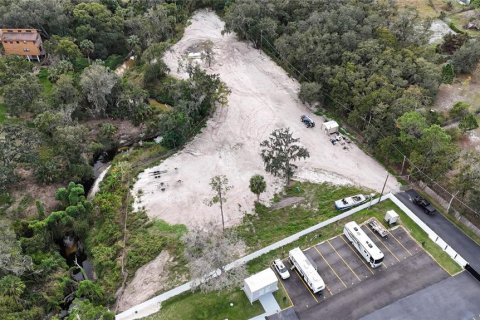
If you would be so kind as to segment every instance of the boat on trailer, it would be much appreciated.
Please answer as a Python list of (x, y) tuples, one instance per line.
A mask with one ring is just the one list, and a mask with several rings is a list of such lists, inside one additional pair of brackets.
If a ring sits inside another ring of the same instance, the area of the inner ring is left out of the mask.
[(346, 210), (361, 204), (369, 200), (371, 196), (366, 196), (362, 194), (358, 194), (350, 197), (348, 197), (335, 201), (335, 206), (337, 210)]

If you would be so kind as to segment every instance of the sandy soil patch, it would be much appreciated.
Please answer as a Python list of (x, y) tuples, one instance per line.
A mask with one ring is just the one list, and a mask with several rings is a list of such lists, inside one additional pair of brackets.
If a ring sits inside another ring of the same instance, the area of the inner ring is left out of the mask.
[(168, 274), (165, 270), (165, 267), (170, 257), (168, 252), (165, 250), (153, 260), (137, 270), (134, 277), (124, 290), (123, 294), (118, 301), (117, 304), (118, 311), (121, 312), (146, 300), (160, 290), (162, 290), (167, 282)]
[(447, 111), (452, 108), (455, 103), (459, 101), (463, 101), (469, 103), (475, 108), (480, 107), (480, 65), (475, 70), (472, 75), (457, 75), (453, 84), (442, 84), (439, 88), (433, 108), (440, 111)]
[(429, 41), (430, 44), (434, 44), (441, 43), (443, 38), (446, 34), (452, 33), (455, 34), (455, 32), (451, 30), (447, 23), (439, 19), (435, 19), (437, 20), (433, 20), (429, 30), (432, 32)]
[(47, 214), (56, 209), (59, 203), (55, 198), (55, 194), (59, 187), (64, 187), (64, 185), (57, 183), (46, 185), (37, 184), (31, 170), (17, 169), (16, 173), (20, 176), (20, 180), (13, 189), (9, 190), (14, 201), (6, 212), (18, 218), (35, 217), (39, 214), (35, 202), (40, 201), (43, 205)]
[[(453, 84), (450, 85), (446, 84), (441, 85), (437, 94), (433, 109), (446, 113), (451, 109), (456, 102), (463, 101), (471, 105), (472, 107), (471, 112), (476, 112), (480, 107), (480, 64), (473, 73), (472, 75), (461, 75), (457, 76)], [(464, 138), (458, 143), (462, 149), (474, 149), (480, 152), (480, 128), (467, 133)]]
[[(321, 129), (322, 118), (314, 115), (298, 99), (299, 83), (290, 77), (267, 56), (247, 43), (239, 41), (234, 34), (221, 34), (224, 24), (214, 12), (200, 11), (194, 15), (181, 40), (163, 58), (175, 76), (186, 78), (186, 74), (178, 71), (178, 60), (191, 48), (203, 41), (210, 40), (214, 43), (215, 60), (208, 72), (217, 73), (232, 91), (227, 107), (218, 109), (203, 131), (187, 144), (184, 149), (157, 166), (144, 171), (139, 176), (133, 192), (136, 197), (136, 208), (145, 207), (150, 218), (161, 218), (170, 223), (178, 223), (190, 226), (212, 220), (220, 222), (219, 208), (205, 206), (205, 200), (211, 197), (209, 181), (214, 175), (225, 174), (234, 188), (229, 192), (225, 209), (226, 225), (239, 224), (244, 212), (252, 210), (255, 197), (249, 190), (249, 178), (255, 174), (265, 175), (268, 188), (262, 199), (271, 199), (274, 193), (282, 190), (282, 182), (264, 171), (259, 145), (275, 128), (290, 127), (294, 134), (311, 153), (311, 157), (305, 161), (298, 161), (298, 178), (316, 182), (330, 182), (338, 184), (354, 184), (380, 191), (386, 176), (386, 170), (378, 163), (352, 143), (346, 151), (339, 145), (333, 146)], [(301, 114), (309, 114), (317, 124), (314, 129), (307, 129), (300, 121)], [(398, 190), (400, 184), (391, 177), (385, 190)]]

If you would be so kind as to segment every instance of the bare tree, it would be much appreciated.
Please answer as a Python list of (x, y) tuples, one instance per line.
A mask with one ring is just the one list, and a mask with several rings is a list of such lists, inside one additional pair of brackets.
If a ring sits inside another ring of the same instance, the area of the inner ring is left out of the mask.
[(201, 54), (201, 58), (204, 62), (208, 64), (208, 67), (210, 67), (212, 62), (214, 61), (213, 42), (210, 40), (206, 40), (200, 44)]
[(236, 234), (229, 232), (220, 232), (217, 225), (210, 223), (204, 229), (197, 227), (188, 232), (183, 238), (185, 245), (184, 255), (187, 260), (191, 276), (194, 280), (195, 285), (191, 289), (200, 288), (201, 292), (206, 292), (232, 288), (240, 285), (243, 280), (247, 275), (246, 269), (244, 265), (238, 266), (230, 270), (226, 270), (225, 266), (230, 263), (241, 257), (245, 250), (245, 244)]
[(207, 205), (211, 206), (215, 204), (219, 204), (222, 220), (222, 230), (225, 231), (225, 223), (224, 218), (223, 205), (227, 200), (226, 195), (228, 191), (232, 189), (232, 186), (229, 185), (228, 178), (224, 175), (218, 175), (211, 178), (210, 185), (212, 190), (214, 194), (211, 200), (207, 201)]
[(294, 138), (289, 128), (280, 128), (282, 129), (277, 129), (272, 132), (268, 140), (264, 140), (260, 145), (262, 147), (261, 154), (267, 172), (271, 173), (275, 176), (280, 176), (286, 179), (287, 187), (297, 167), (292, 162), (302, 158), (304, 159), (310, 156), (308, 150), (298, 144), (300, 138)]

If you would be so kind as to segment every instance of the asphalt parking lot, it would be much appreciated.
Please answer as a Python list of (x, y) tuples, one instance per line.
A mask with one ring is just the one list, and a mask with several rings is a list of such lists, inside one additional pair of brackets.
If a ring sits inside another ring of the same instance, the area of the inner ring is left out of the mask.
[[(389, 231), (388, 238), (384, 239), (375, 233), (366, 225), (360, 226), (385, 255), (383, 266), (373, 269), (362, 257), (343, 234), (318, 244), (304, 251), (306, 255), (316, 266), (326, 285), (326, 289), (321, 294), (313, 294), (295, 269), (291, 271), (291, 277), (282, 282), (293, 304), (293, 308), (300, 319), (338, 319), (357, 318), (372, 312), (422, 288), (448, 277), (448, 274), (433, 261), (410, 236), (404, 228), (400, 226)], [(284, 262), (288, 269), (292, 266), (287, 257)], [(274, 316), (268, 319), (276, 319)]]

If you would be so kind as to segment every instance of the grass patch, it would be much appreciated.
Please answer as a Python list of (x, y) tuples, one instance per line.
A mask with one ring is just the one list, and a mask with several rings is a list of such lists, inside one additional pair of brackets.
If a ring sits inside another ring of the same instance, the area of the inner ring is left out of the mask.
[(339, 213), (334, 206), (334, 201), (349, 196), (361, 193), (368, 194), (369, 190), (351, 186), (337, 186), (326, 183), (322, 184), (304, 183), (296, 182), (286, 189), (283, 198), (296, 196), (305, 198), (304, 203), (272, 211), (266, 207), (260, 204), (256, 204), (256, 214), (252, 215), (245, 215), (242, 224), (235, 229), (251, 249), (258, 249), (263, 247), (311, 226), (335, 216)]
[(158, 101), (154, 99), (149, 98), (148, 100), (149, 104), (154, 110), (159, 112), (162, 113), (170, 112), (172, 109), (172, 107), (166, 104), (161, 103)]
[(0, 124), (5, 122), (5, 121), (7, 118), (7, 112), (6, 105), (2, 103), (0, 103)]
[(354, 220), (359, 224), (364, 222), (371, 217), (375, 217), (383, 223), (384, 213), (389, 210), (394, 210), (401, 216), (401, 224), (409, 231), (411, 236), (436, 260), (439, 265), (445, 269), (448, 273), (452, 275), (459, 272), (463, 269), (456, 263), (431, 240), (429, 239), (427, 234), (412, 220), (405, 214), (389, 199), (383, 202), (375, 205), (368, 209), (363, 210), (347, 218), (331, 224), (311, 234), (301, 238), (297, 241), (284, 247), (277, 249), (252, 261), (248, 265), (248, 270), (252, 273), (258, 272), (269, 266), (272, 261), (276, 258), (283, 258), (288, 256), (288, 251), (299, 246), (303, 248), (309, 247), (313, 245), (341, 234), (344, 226), (346, 222)]
[(104, 62), (105, 66), (109, 68), (113, 71), (119, 66), (123, 63), (124, 59), (122, 56), (115, 54), (108, 56)]
[[(382, 221), (386, 211), (393, 209), (400, 214), (398, 207), (389, 199), (378, 204), (372, 205), (371, 209), (366, 209), (349, 217), (326, 226), (316, 231), (309, 234), (290, 244), (268, 253), (251, 261), (247, 265), (248, 271), (251, 273), (259, 272), (269, 266), (274, 259), (287, 257), (290, 250), (296, 247), (306, 248), (314, 245), (318, 243), (336, 236), (342, 233), (346, 222), (354, 220), (360, 224), (367, 220), (372, 216), (381, 217)], [(319, 222), (326, 220), (326, 219), (319, 220)]]
[[(468, 12), (468, 11), (464, 12), (461, 12), (448, 16), (449, 22), (450, 20), (449, 25), (452, 29), (453, 30), (457, 32), (465, 33), (471, 36), (476, 37), (480, 35), (480, 31), (475, 30), (471, 29), (464, 29), (463, 26), (467, 24), (469, 22), (470, 16)], [(451, 23), (457, 28), (455, 29), (450, 26), (450, 22)]]
[(189, 319), (201, 320), (214, 319), (245, 320), (260, 314), (264, 312), (262, 307), (258, 301), (250, 304), (244, 292), (240, 290), (236, 290), (232, 292), (204, 293), (197, 292), (195, 293), (186, 293), (173, 298), (163, 303), (161, 311), (145, 319), (152, 320)]
[(273, 294), (275, 298), (281, 309), (282, 310), (287, 308), (293, 306), (292, 302), (288, 296), (285, 290), (281, 281), (279, 281), (279, 283), (278, 290)]
[(48, 78), (49, 74), (49, 72), (47, 68), (43, 68), (39, 71), (38, 76), (39, 81), (43, 88), (45, 95), (50, 96), (51, 94), (53, 89), (53, 85)]

